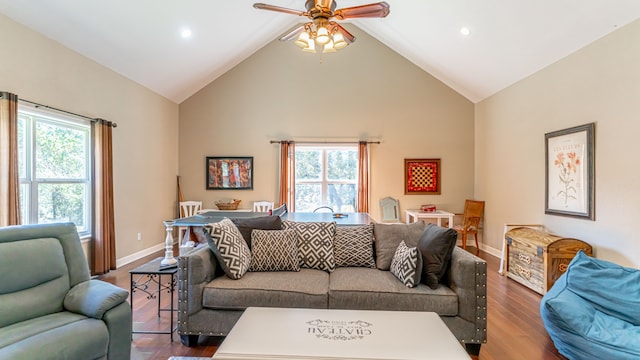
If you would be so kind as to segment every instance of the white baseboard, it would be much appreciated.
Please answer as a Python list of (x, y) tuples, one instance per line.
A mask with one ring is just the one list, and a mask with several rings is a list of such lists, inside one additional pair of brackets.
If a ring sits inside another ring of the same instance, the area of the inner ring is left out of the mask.
[(119, 268), (122, 266), (126, 265), (139, 259), (157, 252), (165, 250), (165, 242), (158, 244), (149, 248), (145, 249), (135, 253), (116, 260), (116, 267)]

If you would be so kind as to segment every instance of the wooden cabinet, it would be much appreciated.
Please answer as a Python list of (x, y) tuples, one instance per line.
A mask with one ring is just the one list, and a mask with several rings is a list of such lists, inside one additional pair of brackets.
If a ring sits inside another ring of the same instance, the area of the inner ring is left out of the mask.
[(569, 263), (578, 251), (583, 250), (587, 255), (592, 256), (592, 247), (586, 242), (576, 239), (562, 237), (526, 227), (518, 227), (505, 232), (507, 256), (507, 276), (541, 294), (545, 294), (555, 282), (566, 270)]

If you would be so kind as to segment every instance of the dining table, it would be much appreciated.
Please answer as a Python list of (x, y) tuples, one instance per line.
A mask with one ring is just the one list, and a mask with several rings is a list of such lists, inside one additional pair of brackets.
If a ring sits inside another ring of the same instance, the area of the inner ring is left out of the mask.
[[(225, 218), (234, 219), (243, 219), (270, 216), (269, 212), (237, 211), (207, 211), (188, 217), (179, 218), (163, 222), (167, 229), (167, 244), (173, 243), (172, 234), (173, 227), (186, 227), (183, 238), (179, 239), (180, 245), (180, 253), (199, 244), (206, 244), (206, 239), (203, 232), (205, 225), (218, 222)], [(376, 222), (367, 213), (359, 212), (340, 213), (320, 212), (287, 212), (279, 216), (283, 221), (310, 222), (335, 222), (337, 226), (351, 226), (371, 224)]]

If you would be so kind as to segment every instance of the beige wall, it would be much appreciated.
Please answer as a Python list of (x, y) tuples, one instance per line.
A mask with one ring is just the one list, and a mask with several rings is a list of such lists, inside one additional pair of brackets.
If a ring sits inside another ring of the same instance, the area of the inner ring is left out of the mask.
[[(636, 156), (640, 151), (640, 123), (639, 119), (640, 83), (640, 21), (637, 21), (603, 38), (545, 69), (483, 101), (476, 106), (476, 173), (475, 196), (486, 200), (486, 240), (488, 246), (500, 249), (503, 223), (542, 223), (552, 231), (566, 237), (576, 237), (592, 244), (598, 257), (630, 266), (640, 267), (640, 242), (634, 225), (640, 217), (640, 170)], [(544, 214), (545, 181), (544, 134), (549, 132), (592, 122), (596, 122), (596, 167), (595, 172), (596, 200), (595, 221), (548, 215)]]
[[(380, 218), (378, 200), (387, 196), (399, 198), (401, 210), (418, 207), (422, 204), (433, 203), (444, 209), (461, 212), (465, 198), (473, 197), (473, 104), (393, 51), (358, 29), (351, 27), (358, 39), (356, 43), (338, 53), (321, 55), (304, 53), (292, 43), (272, 42), (188, 99), (180, 105), (180, 175), (184, 198), (188, 200), (204, 200), (204, 207), (213, 207), (214, 201), (237, 198), (242, 200), (241, 207), (250, 207), (254, 200), (277, 200), (278, 146), (268, 141), (282, 139), (331, 141), (367, 139), (380, 140), (381, 144), (371, 146), (371, 215)], [(205, 156), (254, 156), (254, 190), (219, 191), (205, 190)], [(442, 195), (404, 195), (404, 158), (442, 158)]]
[[(133, 257), (163, 243), (165, 235), (162, 220), (174, 218), (176, 196), (178, 109), (178, 105), (92, 61), (20, 25), (0, 14), (0, 34), (5, 35), (0, 46), (0, 90), (16, 93), (19, 97), (87, 116), (104, 118), (119, 123), (113, 132), (114, 179), (117, 257), (121, 261)], [(142, 233), (142, 241), (137, 240), (137, 233)]]

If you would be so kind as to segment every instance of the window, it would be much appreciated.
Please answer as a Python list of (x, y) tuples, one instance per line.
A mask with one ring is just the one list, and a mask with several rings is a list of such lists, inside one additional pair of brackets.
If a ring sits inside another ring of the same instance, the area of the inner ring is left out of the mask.
[(310, 212), (321, 206), (329, 206), (336, 212), (356, 212), (356, 205), (358, 182), (358, 146), (340, 146), (296, 145), (295, 152), (295, 210), (302, 212)]
[(82, 120), (21, 105), (18, 111), (18, 143), (21, 215), (23, 224), (49, 223), (67, 221), (75, 223), (81, 236), (90, 234), (92, 210), (91, 201), (91, 129), (89, 120)]

